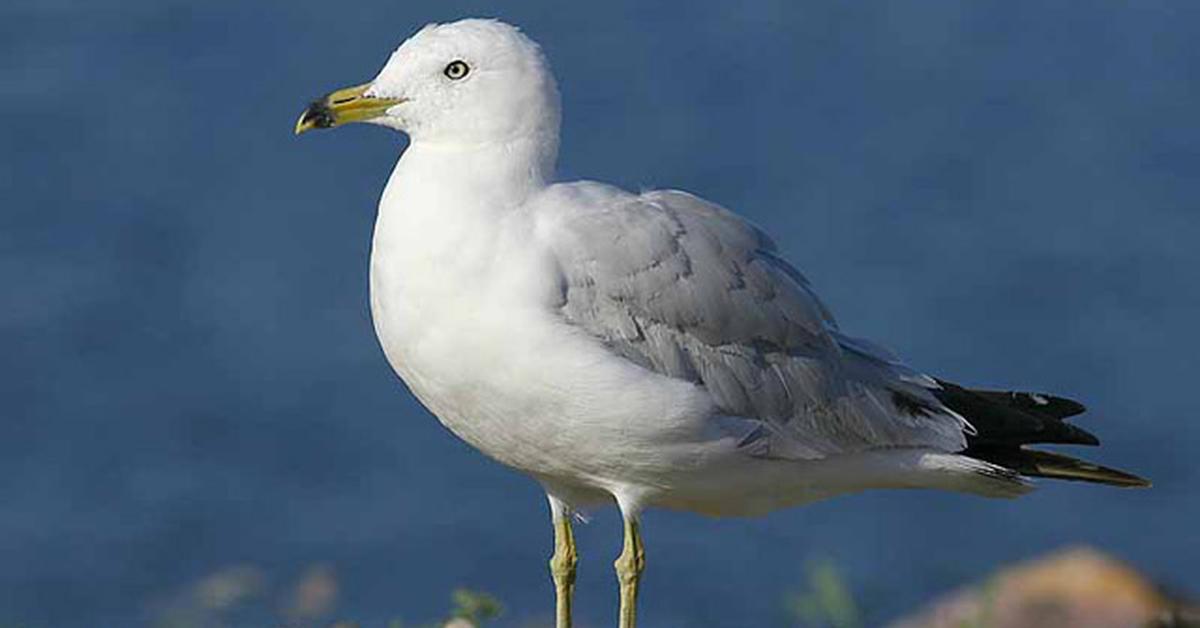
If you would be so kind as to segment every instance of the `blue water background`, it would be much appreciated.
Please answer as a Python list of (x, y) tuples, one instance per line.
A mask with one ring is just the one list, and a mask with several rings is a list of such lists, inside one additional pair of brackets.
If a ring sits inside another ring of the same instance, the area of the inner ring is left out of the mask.
[[(326, 1), (5, 0), (0, 18), (0, 620), (32, 628), (153, 625), (162, 600), (229, 565), (254, 564), (278, 592), (313, 562), (332, 565), (342, 586), (336, 614), (378, 627), (393, 616), (419, 621), (438, 617), (456, 585), (491, 591), (510, 607), (504, 627), (547, 615), (551, 593), (545, 567), (550, 539), (543, 498), (534, 483), (485, 459), (445, 432), (393, 377), (374, 339), (367, 306), (366, 263), (376, 200), (404, 139), (379, 128), (357, 127), (293, 138), (290, 128), (308, 98), (371, 77), (397, 43), (425, 22), (488, 14), (514, 21), (543, 44), (559, 76), (565, 108), (561, 174), (610, 181), (632, 189), (677, 186), (730, 206), (763, 226), (816, 285), (847, 331), (880, 340), (928, 371), (972, 384), (1049, 390), (1080, 398), (1093, 408), (1083, 421), (1106, 441), (1094, 458), (1151, 476), (1157, 487), (1139, 492), (1057, 483), (1016, 502), (917, 492), (855, 495), (754, 520), (713, 520), (685, 514), (650, 513), (645, 524), (650, 560), (643, 597), (644, 626), (786, 626), (783, 598), (803, 585), (806, 562), (824, 557), (839, 565), (874, 625), (1001, 565), (1071, 543), (1095, 544), (1176, 588), (1197, 590), (1200, 420), (1196, 405), (1200, 301), (1200, 4), (1191, 1), (755, 2)], [(582, 529), (578, 612), (589, 627), (611, 624), (616, 596), (610, 565), (620, 543), (616, 518), (603, 511)], [(280, 604), (265, 594), (234, 624), (266, 626)]]

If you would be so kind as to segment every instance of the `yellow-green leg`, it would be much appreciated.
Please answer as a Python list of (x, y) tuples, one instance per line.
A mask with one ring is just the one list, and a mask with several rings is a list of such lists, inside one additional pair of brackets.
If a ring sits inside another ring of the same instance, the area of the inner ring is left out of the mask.
[(551, 574), (554, 582), (556, 595), (556, 628), (572, 628), (572, 598), (575, 584), (577, 557), (569, 510), (564, 504), (553, 497), (549, 497), (555, 536), (555, 551), (549, 562)]
[(640, 576), (645, 566), (645, 558), (644, 549), (636, 516), (623, 515), (624, 525), (624, 542), (622, 552), (614, 564), (617, 573), (620, 589), (620, 601), (619, 628), (636, 628), (636, 605)]

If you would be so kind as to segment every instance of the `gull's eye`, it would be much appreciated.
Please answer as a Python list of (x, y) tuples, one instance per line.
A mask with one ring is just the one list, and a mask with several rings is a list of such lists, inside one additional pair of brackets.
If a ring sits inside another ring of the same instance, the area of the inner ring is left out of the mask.
[(445, 76), (452, 80), (458, 80), (463, 78), (469, 73), (469, 68), (467, 64), (460, 60), (455, 60), (448, 64), (445, 68), (443, 72)]

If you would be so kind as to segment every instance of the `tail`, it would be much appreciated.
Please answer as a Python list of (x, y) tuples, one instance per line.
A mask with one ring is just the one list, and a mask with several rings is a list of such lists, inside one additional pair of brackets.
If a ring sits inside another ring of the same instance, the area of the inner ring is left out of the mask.
[(1149, 487), (1150, 482), (1136, 475), (1061, 454), (1025, 448), (1031, 444), (1072, 444), (1092, 446), (1099, 445), (1099, 440), (1089, 432), (1066, 422), (1067, 418), (1083, 413), (1085, 409), (1083, 405), (1068, 399), (1035, 393), (990, 391), (970, 389), (939, 380), (942, 389), (933, 391), (941, 402), (968, 420), (976, 429), (976, 433), (967, 437), (968, 447), (960, 454), (1007, 468), (1025, 476), (1089, 482), (1124, 487)]

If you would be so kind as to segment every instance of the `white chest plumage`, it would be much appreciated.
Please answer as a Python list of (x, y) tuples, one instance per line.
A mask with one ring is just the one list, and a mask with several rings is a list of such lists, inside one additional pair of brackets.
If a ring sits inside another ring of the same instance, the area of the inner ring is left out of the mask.
[[(692, 386), (650, 374), (637, 367), (612, 358), (596, 340), (563, 323), (554, 308), (559, 288), (555, 262), (538, 241), (534, 216), (524, 213), (514, 194), (474, 195), (475, 188), (458, 189), (427, 186), (425, 173), (440, 162), (410, 149), (397, 167), (380, 204), (371, 259), (371, 306), (377, 334), (390, 363), (416, 396), (456, 435), (504, 464), (545, 477), (566, 476), (597, 484), (612, 482), (639, 466), (627, 454), (656, 439), (663, 454), (661, 431), (688, 432), (680, 424), (702, 425), (698, 418), (710, 411), (708, 400)], [(667, 459), (645, 459), (647, 465), (670, 464)]]

